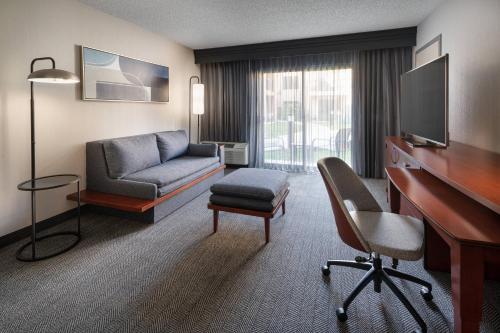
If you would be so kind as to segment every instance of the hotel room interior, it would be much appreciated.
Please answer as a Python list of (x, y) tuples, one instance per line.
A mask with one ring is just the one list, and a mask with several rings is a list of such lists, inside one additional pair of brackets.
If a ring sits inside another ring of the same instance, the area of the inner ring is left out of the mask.
[(85, 0), (0, 0), (0, 332), (418, 332), (499, 333), (500, 325), (500, 0), (491, 0)]

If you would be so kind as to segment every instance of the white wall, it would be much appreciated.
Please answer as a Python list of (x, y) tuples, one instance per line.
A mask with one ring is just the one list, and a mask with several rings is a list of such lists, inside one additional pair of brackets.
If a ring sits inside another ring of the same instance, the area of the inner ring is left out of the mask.
[[(183, 128), (187, 130), (188, 84), (190, 75), (199, 75), (199, 67), (194, 64), (194, 56), (191, 50), (132, 24), (100, 12), (73, 0), (0, 0), (0, 198), (0, 236), (21, 228), (30, 224), (30, 207), (29, 194), (18, 191), (16, 185), (30, 176), (30, 147), (29, 84), (26, 79), (31, 59), (42, 56), (51, 56), (55, 58), (57, 67), (79, 73), (80, 60), (77, 45), (83, 45), (93, 47), (168, 66), (170, 70), (170, 102), (165, 104), (80, 101), (80, 86), (62, 85), (40, 85), (35, 86), (37, 158), (37, 176), (61, 173), (75, 173), (85, 176), (85, 142), (98, 139)], [(74, 204), (66, 201), (64, 196), (73, 190), (72, 187), (38, 194), (38, 221), (73, 208)], [(37, 68), (42, 68), (51, 64), (38, 63)]]
[(442, 33), (443, 54), (448, 52), (450, 56), (449, 89), (449, 107), (450, 139), (500, 153), (500, 0), (448, 0), (436, 10), (423, 22), (418, 26), (417, 41), (417, 49), (438, 35)]

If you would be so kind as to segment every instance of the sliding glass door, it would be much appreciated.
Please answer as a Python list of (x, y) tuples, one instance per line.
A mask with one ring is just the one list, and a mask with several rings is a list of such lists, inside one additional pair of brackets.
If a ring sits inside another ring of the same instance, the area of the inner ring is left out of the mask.
[(263, 105), (264, 163), (265, 167), (275, 168), (292, 171), (310, 171), (315, 169), (317, 160), (327, 156), (338, 156), (351, 165), (351, 68), (339, 69), (306, 70), (302, 71), (264, 73), (263, 84), (263, 99), (261, 105)]

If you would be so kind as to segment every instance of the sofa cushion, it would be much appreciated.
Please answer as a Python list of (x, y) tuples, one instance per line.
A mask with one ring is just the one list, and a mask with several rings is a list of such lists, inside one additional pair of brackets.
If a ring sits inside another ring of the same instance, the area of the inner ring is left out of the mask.
[(215, 164), (219, 164), (219, 160), (218, 157), (202, 157), (184, 156), (169, 161), (165, 163), (127, 175), (124, 179), (155, 184), (160, 187), (167, 185), (190, 175), (196, 172)]
[(187, 136), (185, 130), (180, 130), (176, 131), (170, 131), (155, 133), (157, 139), (157, 143), (160, 154), (161, 162), (164, 163), (170, 160), (183, 155), (187, 153), (189, 144)]
[(160, 156), (155, 135), (151, 134), (120, 138), (108, 140), (103, 142), (103, 147), (109, 176), (116, 179), (121, 178), (129, 174), (160, 164)]
[(216, 169), (220, 166), (220, 163), (215, 163), (210, 166), (206, 168), (200, 170), (192, 174), (181, 179), (164, 186), (157, 188), (157, 197), (161, 197), (191, 182)]
[(211, 186), (210, 190), (213, 194), (232, 197), (236, 197), (268, 201), (272, 201), (287, 185), (288, 174), (284, 172), (275, 170), (248, 168), (243, 169), (238, 169)]
[(192, 156), (196, 156), (213, 157), (217, 156), (218, 145), (216, 143), (194, 144), (190, 143), (188, 149), (188, 155)]
[(214, 194), (210, 196), (209, 200), (212, 204), (219, 205), (227, 207), (231, 207), (268, 212), (272, 212), (278, 204), (282, 198), (286, 191), (288, 187), (284, 187), (280, 193), (271, 201), (262, 200), (245, 198), (230, 196), (225, 196)]

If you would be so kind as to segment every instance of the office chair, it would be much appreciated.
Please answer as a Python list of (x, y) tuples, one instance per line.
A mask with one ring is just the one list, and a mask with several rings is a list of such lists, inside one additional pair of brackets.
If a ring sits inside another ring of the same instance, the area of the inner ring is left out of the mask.
[[(339, 321), (343, 322), (347, 320), (347, 311), (349, 306), (359, 293), (373, 280), (374, 286), (374, 292), (381, 293), (381, 283), (385, 283), (403, 304), (417, 322), (421, 329), (414, 332), (427, 332), (427, 326), (410, 302), (392, 281), (391, 277), (403, 279), (422, 286), (420, 293), (426, 301), (432, 300), (432, 285), (421, 279), (382, 265), (381, 255), (394, 258), (393, 268), (398, 259), (412, 261), (419, 260), (423, 255), (424, 226), (422, 221), (412, 217), (384, 212), (361, 180), (345, 162), (338, 158), (328, 157), (318, 161), (317, 165), (322, 176), (328, 192), (339, 235), (344, 243), (358, 250), (369, 254), (369, 258), (357, 257), (355, 261), (337, 260), (328, 260), (326, 265), (322, 267), (322, 273), (327, 277), (330, 273), (330, 266), (344, 266), (363, 270), (367, 272), (344, 302), (342, 306), (335, 311)], [(348, 211), (344, 201), (351, 201), (356, 211)]]

